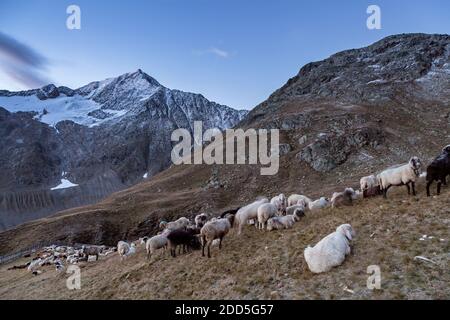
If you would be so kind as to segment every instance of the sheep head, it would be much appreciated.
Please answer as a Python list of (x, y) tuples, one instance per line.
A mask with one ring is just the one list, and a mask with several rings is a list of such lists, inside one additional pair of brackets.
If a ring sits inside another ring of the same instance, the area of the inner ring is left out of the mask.
[(294, 219), (297, 221), (299, 221), (301, 217), (304, 217), (305, 215), (304, 210), (302, 210), (298, 208), (296, 210), (295, 208), (293, 215), (294, 215)]
[(447, 145), (447, 146), (443, 148), (443, 152), (450, 154), (450, 145)]
[(415, 156), (410, 159), (409, 164), (411, 168), (414, 172), (417, 177), (419, 177), (421, 172), (420, 173), (421, 167), (421, 162), (419, 158)]
[(343, 234), (349, 241), (353, 239), (353, 236), (354, 238), (356, 234), (354, 230), (351, 226), (350, 224), (344, 224), (340, 226), (336, 229), (336, 232), (339, 232)]

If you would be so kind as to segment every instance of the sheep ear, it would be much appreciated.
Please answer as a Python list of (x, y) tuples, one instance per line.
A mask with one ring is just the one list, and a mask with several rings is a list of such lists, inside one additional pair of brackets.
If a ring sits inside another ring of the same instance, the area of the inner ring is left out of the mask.
[(352, 236), (350, 228), (346, 228), (345, 230), (345, 234), (348, 239), (351, 240), (352, 240)]

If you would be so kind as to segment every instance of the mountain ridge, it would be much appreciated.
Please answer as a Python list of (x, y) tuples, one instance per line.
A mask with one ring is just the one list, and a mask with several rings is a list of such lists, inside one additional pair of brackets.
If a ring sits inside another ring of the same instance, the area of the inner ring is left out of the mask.
[(127, 73), (118, 77), (90, 83), (77, 89), (48, 85), (38, 89), (16, 92), (0, 91), (0, 169), (5, 173), (0, 179), (0, 230), (11, 227), (28, 220), (42, 217), (60, 210), (95, 202), (114, 192), (130, 186), (152, 176), (170, 165), (170, 153), (172, 148), (171, 135), (172, 131), (179, 128), (185, 128), (191, 131), (193, 121), (202, 121), (205, 129), (214, 128), (225, 129), (233, 126), (246, 115), (246, 111), (233, 109), (208, 100), (202, 95), (167, 88), (139, 69), (135, 72)]
[[(400, 46), (404, 49), (416, 46), (417, 60), (403, 49), (400, 54), (390, 53), (393, 67), (407, 63), (406, 58), (413, 57), (412, 70), (395, 69), (398, 77), (420, 69), (422, 64), (416, 62), (423, 58), (430, 66), (428, 74), (418, 76), (419, 81), (409, 81), (404, 84), (394, 81), (389, 84), (376, 84), (375, 90), (366, 83), (373, 80), (377, 74), (372, 67), (369, 75), (365, 74), (366, 64), (355, 64), (356, 71), (349, 62), (341, 71), (346, 77), (359, 76), (351, 80), (360, 83), (361, 89), (370, 91), (357, 96), (358, 101), (348, 101), (356, 91), (344, 82), (337, 86), (328, 88), (337, 90), (338, 96), (301, 94), (305, 84), (315, 84), (306, 76), (300, 84), (290, 81), (283, 91), (277, 91), (266, 101), (255, 108), (237, 127), (274, 128), (280, 129), (280, 141), (283, 147), (280, 160), (280, 172), (274, 176), (259, 176), (260, 167), (252, 165), (174, 166), (157, 174), (151, 179), (112, 195), (103, 201), (94, 205), (63, 211), (48, 219), (35, 221), (1, 234), (0, 239), (23, 239), (31, 232), (39, 239), (115, 245), (118, 240), (132, 239), (153, 234), (157, 231), (160, 219), (169, 220), (185, 216), (192, 217), (200, 211), (215, 214), (249, 203), (258, 196), (274, 196), (283, 193), (305, 194), (313, 198), (331, 194), (347, 187), (358, 188), (360, 177), (375, 173), (396, 164), (406, 163), (412, 156), (419, 156), (425, 167), (450, 141), (450, 94), (446, 85), (450, 81), (448, 53), (450, 46), (449, 36), (438, 37), (437, 44), (446, 48), (437, 59), (427, 52), (429, 43), (436, 42), (436, 35), (407, 36)], [(8, 252), (13, 249), (6, 241), (0, 241), (0, 252)], [(330, 83), (324, 75), (323, 81), (316, 84), (318, 88), (327, 88)], [(374, 53), (373, 59), (390, 58), (379, 53)], [(46, 236), (46, 230), (59, 230), (50, 236)], [(355, 51), (373, 51), (369, 46)], [(325, 76), (330, 72), (328, 64), (323, 70)], [(345, 61), (348, 52), (337, 56)], [(391, 44), (390, 39), (376, 43)]]

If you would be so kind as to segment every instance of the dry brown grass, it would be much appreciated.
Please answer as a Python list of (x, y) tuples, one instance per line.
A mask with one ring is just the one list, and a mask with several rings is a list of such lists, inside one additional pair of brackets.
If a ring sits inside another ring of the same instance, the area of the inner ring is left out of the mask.
[[(65, 288), (66, 275), (60, 275), (50, 266), (42, 275), (33, 276), (24, 270), (6, 271), (12, 264), (0, 267), (0, 299), (243, 299), (270, 299), (276, 297), (283, 299), (450, 299), (449, 251), (450, 190), (446, 189), (440, 197), (425, 198), (422, 188), (419, 197), (406, 197), (404, 188), (399, 188), (390, 194), (390, 200), (380, 198), (365, 200), (352, 207), (325, 210), (319, 213), (307, 216), (292, 229), (281, 232), (260, 232), (249, 226), (240, 238), (234, 232), (226, 238), (221, 253), (215, 246), (212, 259), (202, 258), (199, 251), (172, 258), (162, 253), (150, 262), (146, 262), (143, 248), (134, 256), (123, 262), (115, 255), (82, 266), (82, 290), (70, 291)], [(308, 271), (303, 255), (303, 249), (309, 244), (314, 244), (342, 223), (351, 223), (357, 232), (357, 236), (353, 243), (353, 252), (342, 265), (325, 274), (315, 275)], [(367, 277), (366, 270), (369, 265), (380, 265), (382, 274), (382, 290), (370, 291), (366, 286)], [(434, 260), (436, 264), (413, 260), (418, 254)], [(423, 234), (434, 236), (432, 240), (418, 241)], [(345, 286), (353, 290), (354, 294), (343, 291)]]

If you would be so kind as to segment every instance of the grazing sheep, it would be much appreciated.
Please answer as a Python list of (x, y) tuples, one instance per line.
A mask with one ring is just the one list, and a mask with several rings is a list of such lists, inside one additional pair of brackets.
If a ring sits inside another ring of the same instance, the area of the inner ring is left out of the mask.
[(311, 272), (318, 273), (326, 272), (332, 269), (333, 267), (341, 265), (345, 259), (346, 255), (350, 254), (351, 250), (350, 246), (350, 242), (356, 234), (353, 229), (349, 224), (345, 224), (338, 227), (335, 232), (331, 233), (320, 241), (313, 247), (308, 246), (304, 251), (304, 257)]
[(251, 219), (257, 220), (257, 211), (259, 207), (263, 204), (270, 202), (267, 198), (263, 198), (256, 201), (250, 204), (239, 209), (235, 216), (235, 223), (238, 228), (238, 235), (242, 234), (242, 229), (245, 224)]
[(309, 198), (303, 195), (294, 194), (290, 196), (289, 195), (288, 202), (288, 206), (291, 206), (297, 204), (299, 200), (304, 200), (305, 204), (308, 205), (311, 201), (312, 203), (312, 199)]
[(310, 211), (313, 211), (322, 209), (328, 207), (330, 203), (328, 198), (324, 197), (322, 197), (319, 199), (308, 203), (308, 207)]
[(284, 214), (286, 210), (287, 204), (287, 200), (284, 194), (281, 194), (277, 196), (272, 198), (270, 202), (271, 203), (276, 205), (280, 208), (278, 210), (280, 214)]
[(267, 230), (270, 231), (275, 230), (288, 229), (292, 227), (295, 223), (296, 222), (300, 220), (300, 218), (304, 216), (304, 211), (301, 209), (297, 208), (292, 215), (280, 216), (274, 217), (269, 219), (267, 223)]
[(127, 257), (132, 255), (136, 253), (136, 245), (137, 244), (133, 243), (130, 244), (124, 241), (119, 241), (117, 246), (117, 250), (121, 259), (122, 260)]
[(351, 206), (353, 203), (353, 198), (355, 193), (352, 188), (347, 188), (344, 192), (334, 193), (332, 198), (331, 201), (332, 208), (336, 208), (342, 206)]
[(200, 245), (198, 237), (190, 232), (185, 230), (177, 229), (170, 232), (167, 236), (168, 241), (168, 245), (172, 257), (176, 257), (176, 250), (177, 246), (183, 246), (183, 248), (192, 249), (199, 249)]
[(266, 224), (267, 220), (277, 215), (277, 212), (279, 212), (280, 205), (280, 201), (276, 199), (275, 204), (270, 203), (262, 204), (257, 210), (257, 218), (258, 222), (257, 227), (261, 230), (265, 229)]
[(387, 196), (387, 192), (391, 186), (399, 186), (406, 185), (408, 191), (408, 195), (411, 195), (410, 184), (411, 184), (414, 197), (416, 195), (415, 182), (420, 175), (421, 163), (420, 159), (417, 157), (412, 157), (408, 163), (404, 165), (398, 167), (387, 169), (380, 173), (377, 177), (378, 182), (383, 193), (383, 197), (386, 198)]
[(376, 176), (374, 175), (369, 175), (371, 176), (362, 177), (360, 180), (360, 190), (363, 192), (371, 188), (378, 186), (378, 182)]
[(170, 231), (166, 229), (163, 233), (152, 237), (147, 240), (145, 245), (147, 254), (147, 259), (149, 260), (150, 259), (152, 254), (154, 254), (156, 250), (158, 250), (162, 248), (166, 249), (168, 242), (167, 236), (170, 232)]
[(205, 257), (204, 250), (206, 246), (208, 250), (208, 258), (211, 258), (210, 248), (214, 240), (219, 240), (219, 249), (221, 249), (221, 245), (224, 237), (228, 234), (233, 225), (232, 216), (233, 215), (229, 215), (228, 218), (219, 219), (213, 222), (207, 222), (203, 228), (202, 228), (200, 233), (202, 241), (202, 256)]
[(89, 256), (95, 256), (97, 261), (99, 260), (99, 256), (101, 252), (102, 254), (103, 248), (104, 247), (95, 246), (91, 246), (85, 247), (87, 246), (82, 246), (82, 251), (81, 251), (85, 256), (85, 257), (89, 258)]
[(199, 228), (203, 227), (203, 225), (207, 222), (208, 218), (208, 215), (206, 213), (202, 213), (198, 215), (197, 215), (194, 220), (196, 227)]
[(190, 222), (188, 221), (190, 220), (185, 217), (182, 217), (174, 221), (167, 223), (166, 229), (168, 229), (172, 231), (180, 229), (186, 229)]
[(437, 195), (440, 195), (441, 188), (441, 184), (446, 185), (446, 176), (450, 174), (450, 145), (445, 147), (440, 155), (434, 159), (432, 163), (427, 167), (426, 176), (427, 185), (426, 186), (427, 192), (427, 196), (430, 197), (430, 187), (433, 181), (437, 181)]

